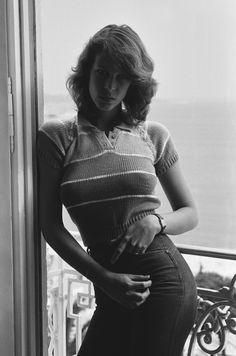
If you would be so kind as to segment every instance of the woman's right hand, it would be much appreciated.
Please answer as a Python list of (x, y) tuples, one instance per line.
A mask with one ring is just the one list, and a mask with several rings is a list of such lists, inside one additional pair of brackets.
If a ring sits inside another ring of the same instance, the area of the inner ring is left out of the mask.
[(150, 294), (150, 290), (149, 289), (152, 283), (149, 275), (140, 275), (126, 274), (116, 273), (108, 271), (106, 274), (105, 282), (102, 287), (103, 291), (111, 298), (125, 307), (129, 309), (133, 309), (139, 306), (144, 303)]

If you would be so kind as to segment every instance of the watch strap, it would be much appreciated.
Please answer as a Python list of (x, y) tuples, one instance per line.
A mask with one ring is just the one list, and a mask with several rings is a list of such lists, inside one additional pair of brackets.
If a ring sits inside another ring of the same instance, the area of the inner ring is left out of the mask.
[(157, 234), (163, 234), (166, 228), (166, 226), (165, 221), (163, 217), (157, 213), (152, 214), (154, 215), (158, 218), (161, 229), (159, 233)]

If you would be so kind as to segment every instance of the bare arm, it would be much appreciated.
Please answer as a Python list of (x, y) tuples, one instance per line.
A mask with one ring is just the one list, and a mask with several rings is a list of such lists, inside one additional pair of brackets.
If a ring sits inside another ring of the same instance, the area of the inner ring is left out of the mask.
[(149, 276), (121, 274), (116, 274), (109, 271), (96, 262), (90, 255), (89, 256), (63, 225), (62, 216), (62, 205), (60, 199), (59, 191), (61, 174), (60, 170), (52, 168), (40, 158), (39, 163), (39, 205), (40, 225), (45, 239), (56, 252), (68, 263), (75, 269), (101, 288), (112, 298), (129, 308), (133, 308), (143, 303), (149, 295), (149, 289), (151, 282)]
[(177, 235), (188, 231), (192, 229), (197, 225), (198, 221), (198, 216), (195, 204), (193, 198), (186, 182), (181, 171), (179, 162), (176, 162), (173, 166), (168, 169), (164, 174), (159, 177), (159, 180), (166, 195), (170, 203), (173, 210), (172, 212), (161, 214), (164, 218), (167, 226), (165, 232), (168, 234)]
[(94, 282), (99, 284), (99, 279), (102, 278), (103, 273), (105, 272), (103, 268), (94, 261), (83, 249), (63, 225), (62, 216), (62, 204), (59, 197), (60, 177), (60, 170), (57, 170), (50, 167), (42, 160), (39, 161), (40, 182), (39, 189), (39, 199), (40, 203), (39, 207), (40, 225), (45, 239), (56, 252), (68, 263), (75, 269)]

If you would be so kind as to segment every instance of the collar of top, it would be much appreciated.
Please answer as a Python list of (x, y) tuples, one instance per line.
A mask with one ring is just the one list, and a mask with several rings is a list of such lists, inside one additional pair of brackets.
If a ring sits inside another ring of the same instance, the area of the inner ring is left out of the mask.
[[(101, 131), (101, 130), (94, 125), (89, 121), (81, 114), (78, 114), (78, 124), (82, 126), (92, 128), (90, 129)], [(125, 123), (121, 123), (118, 125), (114, 126), (114, 128), (115, 128), (129, 132), (131, 132), (135, 129), (134, 128), (130, 126)]]

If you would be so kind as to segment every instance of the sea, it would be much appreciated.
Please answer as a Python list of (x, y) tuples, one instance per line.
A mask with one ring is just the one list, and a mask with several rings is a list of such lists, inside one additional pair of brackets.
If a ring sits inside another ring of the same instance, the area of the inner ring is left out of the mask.
[[(170, 132), (175, 145), (180, 157), (180, 162), (184, 176), (197, 205), (199, 216), (199, 224), (194, 230), (172, 238), (177, 245), (192, 246), (226, 252), (235, 254), (236, 261), (236, 238), (235, 234), (236, 228), (236, 102), (186, 100), (162, 99), (154, 99), (150, 107), (148, 120), (157, 121), (166, 126)], [(232, 260), (186, 255), (185, 256), (195, 274), (200, 267), (206, 270), (220, 273), (226, 276), (233, 276), (236, 271), (236, 262)], [(45, 120), (58, 117), (62, 119), (76, 114), (75, 107), (71, 99), (66, 96), (45, 95)], [(162, 202), (159, 213), (170, 211), (170, 206), (160, 185), (158, 193)], [(77, 230), (67, 214), (64, 210), (64, 221), (67, 228), (71, 230)]]

